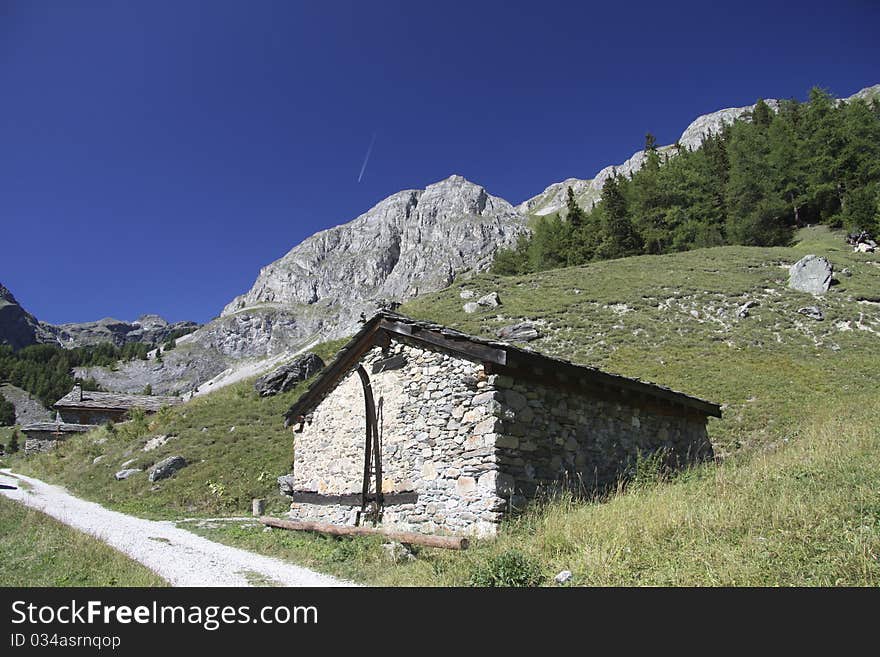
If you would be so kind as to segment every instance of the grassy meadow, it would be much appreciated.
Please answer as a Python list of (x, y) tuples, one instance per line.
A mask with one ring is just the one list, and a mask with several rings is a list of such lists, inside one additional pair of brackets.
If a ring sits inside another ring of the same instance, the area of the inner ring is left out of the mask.
[[(400, 312), (489, 337), (509, 323), (530, 320), (543, 334), (529, 348), (660, 384), (723, 404), (724, 417), (708, 424), (718, 461), (666, 479), (649, 472), (608, 499), (588, 501), (557, 499), (533, 506), (525, 515), (506, 522), (499, 538), (458, 554), (423, 548), (414, 560), (391, 564), (379, 540), (331, 538), (213, 523), (196, 530), (212, 538), (376, 585), (552, 584), (555, 572), (571, 570), (573, 585), (673, 584), (678, 585), (876, 585), (880, 576), (880, 437), (875, 420), (880, 404), (876, 383), (880, 362), (880, 261), (872, 254), (853, 254), (840, 233), (814, 228), (802, 230), (791, 248), (721, 247), (661, 256), (643, 256), (515, 277), (484, 274), (458, 280), (448, 289), (407, 302)], [(304, 388), (261, 400), (246, 381), (153, 416), (74, 438), (53, 452), (31, 458), (7, 457), (2, 465), (69, 487), (74, 493), (139, 516), (169, 518), (247, 515), (252, 497), (266, 497), (270, 515), (287, 508), (274, 479), (289, 469), (293, 434), (283, 428), (282, 413)], [(787, 267), (809, 252), (828, 257), (834, 265), (836, 284), (820, 299), (787, 288)], [(170, 454), (182, 454), (191, 464), (171, 478), (151, 485), (143, 472), (119, 483), (111, 476), (129, 460), (129, 467), (146, 467)], [(470, 315), (462, 311), (461, 289), (483, 294), (497, 290), (503, 305)], [(140, 449), (151, 435), (176, 435), (163, 447), (146, 453)], [(798, 309), (817, 304), (825, 315), (821, 322), (798, 313)], [(317, 350), (326, 361), (341, 344), (335, 342)], [(737, 310), (748, 301), (758, 302), (743, 319)]]

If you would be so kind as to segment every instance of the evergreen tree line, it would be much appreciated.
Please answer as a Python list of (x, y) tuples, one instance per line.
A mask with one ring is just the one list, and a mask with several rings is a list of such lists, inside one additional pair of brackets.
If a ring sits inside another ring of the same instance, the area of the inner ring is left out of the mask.
[(145, 359), (152, 346), (144, 343), (129, 343), (119, 348), (111, 343), (102, 343), (94, 346), (67, 349), (55, 344), (32, 345), (14, 352), (10, 346), (0, 346), (0, 382), (7, 382), (25, 390), (35, 396), (48, 408), (71, 390), (75, 382), (80, 382), (85, 390), (100, 390), (97, 382), (91, 378), (80, 380), (73, 377), (73, 368), (89, 366), (111, 366), (121, 360)]
[(498, 252), (491, 271), (502, 275), (519, 274), (639, 254), (659, 254), (710, 246), (729, 245), (771, 246), (789, 244), (794, 228), (815, 223), (877, 233), (880, 226), (880, 103), (857, 100), (843, 104), (824, 91), (813, 88), (808, 102), (782, 101), (776, 113), (761, 99), (750, 113), (714, 134), (709, 134), (698, 149), (689, 150), (676, 143), (674, 157), (658, 152), (653, 135), (646, 135), (644, 166), (629, 178), (615, 173), (604, 184), (599, 202), (588, 212), (579, 207), (569, 187), (565, 220), (557, 214), (539, 218), (529, 235), (521, 236), (515, 248)]

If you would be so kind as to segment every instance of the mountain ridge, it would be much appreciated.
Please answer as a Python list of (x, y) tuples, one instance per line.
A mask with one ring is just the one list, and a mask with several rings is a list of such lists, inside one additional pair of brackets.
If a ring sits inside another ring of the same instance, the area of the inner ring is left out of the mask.
[[(353, 333), (361, 316), (449, 286), (456, 276), (487, 269), (496, 251), (513, 245), (532, 217), (557, 212), (563, 205), (568, 182), (572, 184), (583, 208), (599, 198), (603, 184), (613, 171), (626, 175), (639, 169), (644, 161), (644, 151), (638, 151), (620, 165), (606, 166), (590, 181), (573, 178), (548, 186), (543, 193), (516, 206), (457, 174), (419, 189), (402, 190), (390, 195), (350, 221), (320, 231), (293, 246), (286, 254), (261, 268), (251, 288), (231, 300), (216, 318), (180, 342), (185, 347), (167, 355), (162, 363), (131, 362), (110, 373), (93, 367), (86, 373), (108, 387), (136, 391), (149, 383), (157, 393), (188, 392), (243, 360), (262, 361), (297, 350), (316, 340), (330, 340)], [(696, 148), (709, 131), (715, 132), (755, 107), (751, 105), (720, 110), (695, 118), (678, 139), (681, 147)], [(880, 84), (864, 89), (842, 101), (880, 96)], [(660, 153), (674, 152), (676, 146), (663, 146)], [(771, 99), (764, 101), (775, 110), (779, 102)]]
[[(540, 193), (527, 199), (515, 206), (518, 211), (534, 216), (542, 216), (564, 211), (568, 187), (570, 186), (580, 206), (588, 210), (599, 200), (604, 183), (614, 171), (627, 177), (642, 167), (645, 160), (644, 150), (638, 150), (622, 163), (603, 167), (590, 180), (573, 177), (549, 185)], [(684, 130), (676, 143), (658, 147), (658, 152), (674, 156), (678, 146), (692, 150), (698, 148), (709, 132), (717, 133), (725, 126), (742, 117), (754, 109), (755, 104), (745, 106), (725, 108), (698, 116)], [(839, 99), (839, 103), (880, 98), (880, 84), (864, 88), (845, 98)], [(763, 100), (774, 111), (778, 111), (780, 100), (769, 98)]]
[(140, 342), (156, 344), (166, 341), (170, 336), (184, 330), (194, 330), (200, 325), (190, 321), (185, 321), (170, 323), (157, 314), (145, 314), (130, 322), (107, 317), (91, 322), (77, 322), (54, 325), (40, 320), (23, 308), (9, 289), (0, 282), (0, 345), (6, 344), (16, 349), (36, 344), (57, 344), (66, 348), (90, 346), (108, 342), (120, 347), (127, 343)]

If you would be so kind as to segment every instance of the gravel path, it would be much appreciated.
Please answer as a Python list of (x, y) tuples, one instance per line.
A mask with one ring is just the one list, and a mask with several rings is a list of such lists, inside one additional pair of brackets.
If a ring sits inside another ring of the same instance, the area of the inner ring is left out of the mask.
[(95, 537), (148, 567), (174, 586), (250, 586), (254, 584), (288, 586), (350, 586), (354, 584), (272, 558), (217, 543), (175, 526), (174, 522), (145, 520), (107, 509), (101, 505), (75, 497), (62, 488), (6, 470), (0, 470), (0, 484), (19, 486), (18, 490), (0, 489), (0, 494), (43, 512), (72, 527)]

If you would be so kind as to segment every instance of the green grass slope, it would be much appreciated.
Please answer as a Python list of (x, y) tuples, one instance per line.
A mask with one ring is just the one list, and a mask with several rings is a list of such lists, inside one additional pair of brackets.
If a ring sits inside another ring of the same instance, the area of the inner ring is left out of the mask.
[[(281, 513), (289, 505), (279, 492), (276, 477), (290, 472), (294, 434), (283, 426), (283, 413), (306, 386), (269, 398), (260, 398), (253, 389), (253, 379), (226, 387), (177, 407), (164, 409), (155, 415), (120, 424), (111, 431), (104, 427), (68, 440), (49, 453), (27, 457), (6, 457), (6, 465), (42, 479), (62, 484), (78, 495), (122, 511), (150, 518), (175, 519), (192, 516), (225, 516), (250, 514), (252, 498), (266, 498), (268, 512)], [(189, 465), (165, 480), (149, 483), (146, 471), (153, 464), (171, 455), (183, 455)], [(172, 436), (164, 445), (149, 451), (142, 451), (148, 439), (161, 435)], [(340, 342), (324, 344), (315, 350), (327, 361), (338, 348)], [(113, 474), (123, 469), (123, 465), (144, 470), (124, 480), (116, 481)]]
[(165, 581), (147, 568), (84, 533), (74, 530), (41, 513), (0, 496), (0, 586), (165, 586)]
[[(198, 529), (212, 538), (374, 584), (549, 584), (558, 570), (572, 570), (574, 584), (878, 584), (880, 575), (880, 431), (873, 420), (880, 408), (875, 379), (880, 366), (880, 260), (871, 254), (853, 254), (840, 235), (818, 228), (801, 231), (793, 248), (724, 247), (663, 256), (646, 256), (509, 278), (481, 274), (406, 304), (401, 312), (490, 337), (505, 324), (528, 319), (538, 325), (544, 336), (529, 346), (540, 351), (658, 383), (724, 404), (724, 418), (710, 422), (709, 431), (721, 460), (664, 481), (648, 471), (635, 484), (604, 501), (554, 500), (506, 523), (499, 540), (478, 544), (464, 554), (422, 549), (414, 561), (390, 564), (378, 540), (341, 539), (220, 524)], [(247, 514), (251, 497), (267, 497), (271, 514), (286, 508), (274, 480), (289, 467), (293, 435), (282, 428), (282, 412), (305, 387), (271, 399), (259, 399), (245, 381), (144, 421), (119, 426), (114, 436), (98, 432), (74, 439), (52, 453), (29, 459), (13, 458), (11, 465), (119, 509), (151, 517)], [(820, 299), (787, 288), (788, 266), (809, 252), (830, 258), (839, 281)], [(118, 483), (111, 476), (128, 459), (143, 467), (172, 453), (184, 455), (192, 464), (170, 479), (150, 485), (143, 473)], [(499, 293), (503, 306), (469, 315), (462, 311), (461, 289)], [(178, 437), (154, 452), (139, 451), (147, 436), (169, 433)], [(797, 309), (817, 304), (826, 316), (821, 322), (797, 313)], [(748, 300), (759, 301), (746, 318), (738, 318), (737, 309)], [(321, 347), (326, 358), (340, 343)]]
[[(435, 294), (423, 296), (405, 305), (401, 312), (493, 338), (500, 327), (525, 319), (537, 324), (544, 337), (527, 345), (541, 352), (665, 385), (724, 405), (724, 418), (710, 423), (710, 434), (720, 454), (731, 453), (736, 447), (761, 444), (796, 433), (805, 411), (838, 399), (874, 394), (880, 355), (880, 261), (875, 255), (853, 253), (840, 235), (818, 228), (803, 230), (794, 248), (721, 247), (661, 256), (642, 256), (516, 277), (478, 276)], [(827, 256), (834, 266), (838, 282), (821, 298), (788, 289), (788, 267), (807, 253)], [(503, 305), (469, 315), (462, 311), (461, 289), (475, 290), (477, 296), (497, 290)], [(796, 311), (814, 304), (822, 309), (826, 319), (817, 322)], [(751, 299), (759, 302), (746, 319), (737, 317), (737, 309)], [(847, 268), (852, 276), (838, 273)]]

